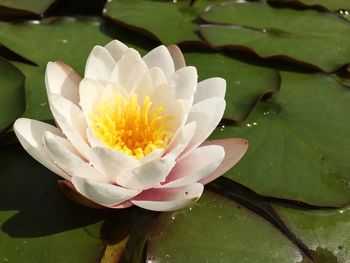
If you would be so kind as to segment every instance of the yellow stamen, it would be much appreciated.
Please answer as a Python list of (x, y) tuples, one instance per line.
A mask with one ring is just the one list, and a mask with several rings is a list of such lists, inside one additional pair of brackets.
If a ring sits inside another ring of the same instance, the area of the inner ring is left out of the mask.
[(107, 146), (139, 159), (149, 154), (157, 149), (166, 147), (170, 140), (173, 134), (168, 123), (174, 120), (174, 116), (164, 116), (165, 106), (159, 106), (151, 111), (152, 101), (149, 96), (145, 96), (142, 105), (139, 105), (137, 94), (132, 94), (128, 100), (118, 95), (114, 95), (112, 104), (104, 100), (100, 106), (95, 107), (95, 111), (90, 114), (90, 122), (94, 135), (107, 145)]

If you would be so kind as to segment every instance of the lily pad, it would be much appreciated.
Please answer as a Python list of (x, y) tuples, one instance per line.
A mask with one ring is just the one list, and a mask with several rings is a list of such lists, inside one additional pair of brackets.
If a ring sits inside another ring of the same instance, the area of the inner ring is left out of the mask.
[(193, 53), (185, 53), (186, 63), (197, 67), (200, 81), (201, 80), (212, 77), (223, 77), (227, 82), (227, 90), (225, 99), (227, 103), (226, 109), (224, 117), (239, 122), (244, 120), (264, 94), (273, 93), (278, 91), (280, 80), (279, 76), (276, 70), (259, 66), (242, 61), (236, 59), (219, 53)]
[(322, 7), (330, 11), (345, 10), (350, 10), (350, 2), (347, 0), (270, 0), (267, 2), (275, 3), (275, 2), (283, 4), (288, 3), (300, 5), (310, 7)]
[(66, 199), (58, 189), (55, 176), (48, 170), (40, 165), (25, 152), (20, 145), (14, 145), (1, 150), (0, 157), (2, 168), (0, 176), (0, 223), (1, 227), (0, 236), (0, 262), (68, 262), (96, 262), (101, 255), (103, 244), (98, 235), (94, 236), (88, 231), (89, 226), (103, 219), (101, 215), (94, 210), (88, 209), (77, 205)]
[(107, 17), (119, 23), (135, 28), (153, 36), (161, 42), (165, 44), (171, 44), (183, 42), (199, 42), (200, 40), (197, 33), (198, 30), (197, 15), (209, 5), (215, 3), (215, 0), (205, 0), (197, 1), (191, 6), (189, 1), (185, 0), (167, 1), (141, 0), (135, 0), (131, 1), (125, 0), (111, 0), (106, 4), (104, 14)]
[(323, 210), (315, 211), (299, 210), (278, 206), (274, 206), (275, 211), (279, 214), (282, 219), (287, 225), (311, 250), (315, 259), (315, 262), (326, 263), (343, 263), (350, 262), (350, 209), (334, 210)]
[(302, 261), (302, 256), (298, 249), (291, 242), (269, 223), (258, 215), (247, 210), (236, 203), (219, 195), (206, 191), (198, 202), (192, 206), (172, 213), (163, 213), (156, 221), (151, 232), (148, 247), (148, 261), (153, 262), (232, 262), (236, 258), (239, 262), (254, 263), (271, 263), (275, 262), (282, 263), (296, 263)]
[(0, 59), (0, 122), (0, 133), (6, 128), (14, 122), (23, 112), (25, 108), (24, 87), (24, 75), (15, 67), (6, 60), (1, 58)]
[(22, 16), (42, 15), (56, 0), (33, 0), (29, 1), (23, 0), (0, 0), (0, 16), (3, 17)]
[[(124, 42), (128, 43), (125, 32), (119, 31), (117, 27), (111, 28), (99, 19), (92, 19), (59, 18), (57, 19), (47, 19), (40, 22), (36, 21), (32, 21), (14, 24), (4, 22), (0, 23), (0, 42), (12, 51), (36, 63), (39, 67), (17, 64), (15, 65), (22, 70), (26, 76), (26, 92), (27, 108), (25, 114), (26, 117), (38, 119), (51, 119), (52, 117), (48, 105), (46, 95), (44, 80), (46, 64), (50, 61), (60, 60), (71, 66), (81, 74), (83, 73), (86, 60), (89, 53), (94, 45), (104, 45), (113, 39), (110, 34)], [(139, 46), (138, 50), (143, 50)], [(103, 32), (108, 32), (108, 35)]]
[(259, 103), (253, 114), (240, 126), (229, 126), (218, 128), (213, 137), (219, 138), (226, 137), (240, 137), (248, 139), (250, 147), (243, 159), (229, 172), (225, 176), (246, 186), (262, 195), (294, 200), (320, 206), (341, 206), (350, 202), (350, 136), (350, 124), (348, 120), (350, 113), (350, 91), (332, 78), (322, 74), (307, 74), (282, 72), (282, 86), (279, 92), (267, 101)]
[(201, 33), (206, 40), (212, 45), (216, 47), (231, 47), (251, 50), (261, 57), (276, 57), (291, 60), (321, 69), (327, 72), (331, 72), (350, 62), (350, 47), (348, 44), (350, 41), (350, 23), (334, 14), (328, 13), (323, 13), (312, 10), (299, 11), (290, 9), (273, 8), (262, 2), (251, 2), (231, 1), (225, 3), (214, 5), (207, 9), (202, 13), (201, 18), (212, 24), (201, 25)]

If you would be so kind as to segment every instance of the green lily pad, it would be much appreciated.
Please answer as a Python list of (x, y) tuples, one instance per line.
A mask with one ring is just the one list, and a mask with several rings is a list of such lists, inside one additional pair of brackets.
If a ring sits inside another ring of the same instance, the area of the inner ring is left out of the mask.
[(17, 68), (10, 64), (7, 60), (0, 58), (0, 113), (0, 133), (6, 128), (14, 122), (23, 112), (25, 108), (24, 87), (24, 76)]
[(0, 0), (0, 13), (1, 17), (21, 16), (36, 15), (40, 15), (44, 13), (56, 0), (33, 0), (29, 1), (23, 0)]
[(275, 3), (275, 2), (283, 4), (287, 3), (296, 4), (309, 7), (322, 7), (328, 10), (333, 11), (341, 10), (345, 9), (349, 10), (350, 8), (350, 2), (347, 0), (269, 0), (269, 2)]
[(185, 0), (167, 1), (141, 0), (135, 0), (131, 1), (125, 0), (111, 0), (106, 4), (104, 14), (107, 17), (119, 23), (135, 28), (153, 36), (161, 42), (165, 44), (171, 44), (183, 42), (196, 42), (200, 41), (197, 32), (198, 30), (197, 15), (209, 5), (214, 3), (216, 0), (205, 0), (197, 1), (190, 7), (190, 1)]
[(206, 191), (198, 202), (190, 207), (171, 213), (163, 213), (156, 221), (151, 232), (148, 245), (148, 259), (152, 262), (233, 262), (235, 258), (237, 262), (256, 263), (276, 262), (281, 263), (296, 263), (302, 261), (302, 256), (297, 248), (291, 242), (269, 223), (258, 215), (247, 210), (236, 203), (219, 195)]
[(250, 146), (244, 158), (229, 172), (225, 176), (246, 186), (263, 195), (299, 201), (314, 205), (325, 206), (341, 206), (350, 202), (350, 124), (348, 120), (350, 113), (350, 91), (332, 78), (322, 74), (305, 74), (282, 72), (282, 86), (279, 92), (268, 101), (259, 103), (253, 114), (240, 126), (230, 126), (218, 128), (213, 138), (232, 137), (240, 137), (248, 139)]
[[(0, 42), (14, 52), (36, 63), (39, 67), (16, 64), (26, 75), (26, 92), (27, 108), (25, 114), (26, 117), (38, 119), (51, 119), (52, 117), (47, 101), (44, 80), (46, 64), (50, 61), (60, 60), (71, 66), (81, 74), (83, 73), (86, 60), (92, 48), (96, 45), (104, 45), (113, 39), (110, 35), (114, 36), (124, 42), (129, 43), (127, 35), (116, 27), (112, 28), (107, 24), (98, 19), (92, 19), (59, 18), (54, 20), (50, 19), (44, 20), (40, 22), (34, 21), (12, 24), (4, 22), (0, 23)], [(139, 46), (139, 50), (144, 51)], [(44, 35), (46, 40), (43, 42)]]
[(224, 117), (238, 122), (244, 120), (264, 94), (277, 92), (280, 84), (280, 79), (277, 71), (272, 69), (254, 65), (247, 62), (242, 61), (217, 53), (185, 53), (186, 64), (196, 66), (199, 76), (199, 80), (201, 80), (212, 77), (223, 77), (227, 82), (227, 90), (225, 99), (227, 103), (226, 109)]
[(283, 58), (315, 67), (327, 72), (331, 72), (350, 62), (350, 47), (348, 44), (350, 41), (350, 23), (334, 14), (328, 13), (323, 13), (312, 10), (299, 11), (290, 9), (279, 9), (268, 6), (266, 3), (258, 2), (239, 2), (231, 1), (224, 4), (214, 5), (207, 9), (202, 13), (201, 18), (213, 24), (202, 25), (200, 31), (204, 38), (212, 45), (216, 47), (231, 47), (247, 49), (251, 50), (261, 57), (274, 57)]
[(341, 263), (350, 262), (350, 209), (336, 210), (323, 210), (315, 211), (299, 210), (278, 206), (274, 206), (275, 210), (286, 224), (311, 250), (316, 262), (323, 263)]
[(52, 173), (29, 156), (20, 145), (14, 145), (1, 150), (0, 157), (2, 168), (0, 176), (0, 223), (1, 227), (0, 236), (0, 262), (77, 262), (96, 262), (100, 256), (104, 245), (98, 235), (92, 235), (89, 229), (90, 225), (104, 219), (97, 211), (79, 206), (66, 199), (58, 189), (56, 178)]

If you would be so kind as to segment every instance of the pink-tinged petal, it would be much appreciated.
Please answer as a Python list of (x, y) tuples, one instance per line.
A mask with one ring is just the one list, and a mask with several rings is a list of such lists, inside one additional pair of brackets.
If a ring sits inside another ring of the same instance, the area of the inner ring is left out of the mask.
[(171, 142), (168, 147), (166, 152), (171, 154), (175, 156), (176, 159), (183, 151), (187, 146), (194, 134), (196, 129), (196, 123), (194, 122), (190, 122), (192, 123), (188, 123), (180, 129)]
[(62, 135), (61, 131), (55, 127), (51, 125), (39, 121), (23, 118), (21, 118), (16, 120), (13, 127), (16, 135), (24, 149), (36, 160), (53, 172), (67, 180), (70, 180), (70, 176), (54, 164), (47, 154), (42, 144), (42, 136), (44, 131), (49, 131), (53, 133), (58, 135)]
[(193, 103), (195, 104), (201, 101), (214, 97), (219, 97), (223, 98), (225, 97), (226, 87), (226, 83), (225, 79), (217, 77), (216, 77), (204, 80), (199, 83), (198, 84), (197, 89), (194, 96), (194, 101)]
[(197, 182), (207, 177), (215, 170), (216, 170), (223, 160), (225, 155), (224, 148), (218, 145), (210, 145), (197, 148), (176, 164), (167, 178), (165, 184), (162, 185), (162, 188), (176, 187), (183, 186)]
[(148, 190), (144, 191), (139, 195), (130, 201), (133, 203), (133, 204), (142, 208), (155, 211), (171, 211), (179, 209), (191, 204), (199, 199), (202, 194), (204, 188), (202, 184), (195, 183), (183, 187), (169, 188), (163, 189), (155, 188)]
[(48, 95), (49, 96), (52, 94), (58, 94), (74, 103), (74, 104), (78, 105), (79, 101), (79, 92), (78, 88), (81, 78), (71, 67), (64, 63), (59, 61), (51, 62), (47, 63), (45, 78), (45, 82)]
[(225, 156), (219, 167), (212, 173), (207, 177), (201, 180), (200, 179), (200, 183), (205, 184), (209, 183), (223, 174), (233, 167), (243, 156), (247, 150), (248, 146), (248, 141), (244, 139), (236, 138), (230, 138), (226, 139), (214, 140), (209, 141), (205, 141), (202, 145), (219, 145), (223, 147), (225, 151)]
[(103, 182), (107, 182), (107, 178), (101, 174), (87, 162), (81, 159), (75, 151), (74, 147), (72, 147), (69, 141), (59, 136), (53, 134), (49, 132), (43, 132), (43, 141), (45, 149), (48, 155), (53, 162), (68, 174), (72, 176), (76, 176)]
[(165, 180), (166, 177), (169, 173), (175, 164), (175, 159), (173, 155), (169, 155), (162, 158), (154, 160), (150, 162), (144, 164), (129, 171), (126, 171), (117, 177), (117, 183), (122, 186), (131, 189), (137, 189), (142, 190), (151, 188), (157, 186), (159, 186), (161, 182)]
[(192, 150), (201, 144), (205, 140), (206, 140), (216, 127), (219, 123), (223, 115), (225, 108), (226, 103), (224, 99), (219, 97), (214, 97), (209, 99), (202, 101), (192, 106), (192, 108), (188, 116), (187, 122), (195, 121), (197, 126), (196, 127), (196, 131), (194, 135), (185, 150), (181, 158), (182, 158)]
[(175, 68), (173, 60), (168, 50), (165, 46), (162, 45), (152, 50), (147, 54), (143, 57), (143, 59), (149, 68), (157, 67), (161, 68), (164, 73), (167, 77), (171, 75), (171, 74), (175, 72)]
[(85, 75), (84, 73), (85, 78), (87, 78), (97, 80), (104, 80), (108, 81), (110, 78), (113, 70), (116, 66), (116, 63), (112, 56), (109, 52), (108, 50), (101, 46), (95, 46), (92, 50), (87, 60), (85, 70)]
[(103, 47), (111, 54), (111, 55), (116, 62), (120, 59), (125, 52), (129, 49), (126, 45), (121, 42), (117, 40), (113, 40)]
[(135, 50), (131, 48), (125, 52), (118, 62), (116, 66), (111, 75), (110, 81), (118, 83), (125, 88), (128, 93), (134, 85), (138, 80), (140, 78), (145, 74), (148, 69), (146, 64), (142, 59), (139, 53)]
[(180, 69), (172, 74), (169, 78), (169, 86), (175, 93), (176, 99), (184, 99), (192, 101), (193, 99), (194, 94), (196, 90), (198, 77), (196, 68), (191, 66), (187, 67), (185, 67)]
[(80, 153), (87, 159), (87, 151), (89, 147), (87, 143), (87, 139), (86, 134), (87, 125), (86, 120), (80, 108), (68, 100), (58, 95), (54, 94), (50, 96), (51, 110), (56, 121), (63, 132), (67, 138)]
[(168, 45), (167, 48), (173, 60), (175, 68), (175, 70), (179, 70), (181, 68), (186, 67), (186, 63), (183, 54), (180, 49), (177, 45)]
[(109, 208), (120, 209), (128, 208), (134, 205), (128, 200), (129, 201), (126, 201), (122, 203), (115, 206), (112, 206)]
[(94, 147), (90, 148), (88, 154), (90, 159), (91, 164), (101, 173), (105, 175), (111, 183), (116, 183), (116, 178), (122, 173), (126, 170), (130, 170), (140, 165), (140, 162), (133, 157), (112, 149), (104, 147)]
[(140, 193), (141, 191), (128, 189), (114, 185), (106, 183), (97, 182), (92, 180), (85, 179), (80, 177), (72, 177), (72, 182), (77, 191), (89, 199), (98, 204), (109, 207), (114, 207), (134, 197)]

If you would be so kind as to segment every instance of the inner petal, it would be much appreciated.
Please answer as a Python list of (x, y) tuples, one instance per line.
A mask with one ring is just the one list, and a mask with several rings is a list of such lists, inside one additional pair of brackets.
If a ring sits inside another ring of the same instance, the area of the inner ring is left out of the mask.
[(117, 94), (109, 101), (102, 101), (101, 105), (95, 107), (94, 111), (89, 115), (89, 124), (94, 135), (103, 142), (106, 146), (139, 159), (149, 154), (157, 149), (166, 147), (172, 138), (174, 127), (171, 125), (175, 118), (165, 114), (165, 106), (161, 105), (156, 107), (152, 107), (152, 99), (148, 96), (143, 97), (143, 101), (139, 99), (137, 94), (132, 94), (127, 98)]

